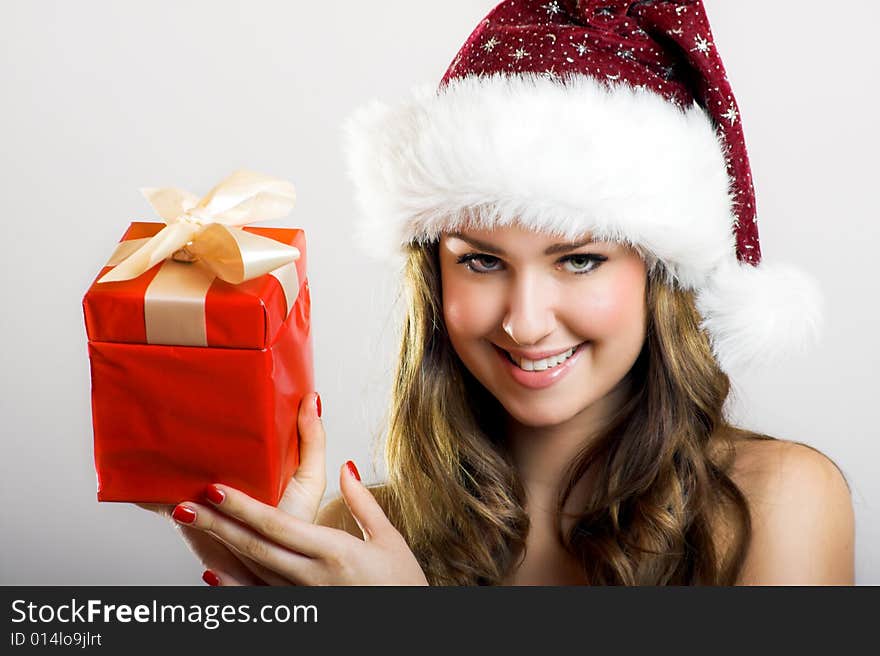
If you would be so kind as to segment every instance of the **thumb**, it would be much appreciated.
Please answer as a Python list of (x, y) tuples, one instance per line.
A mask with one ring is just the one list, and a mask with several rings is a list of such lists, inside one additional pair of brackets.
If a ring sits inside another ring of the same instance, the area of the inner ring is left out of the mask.
[(315, 392), (304, 396), (301, 401), (298, 414), (299, 456), (299, 465), (293, 477), (288, 482), (278, 506), (282, 510), (306, 522), (314, 522), (325, 492), (326, 482), (325, 459), (325, 446), (326, 438), (320, 412), (320, 398)]
[(365, 542), (375, 539), (394, 527), (387, 518), (384, 511), (368, 488), (360, 480), (360, 476), (356, 467), (352, 461), (348, 461), (341, 467), (340, 478), (340, 490), (343, 498), (352, 516), (358, 524), (363, 534)]

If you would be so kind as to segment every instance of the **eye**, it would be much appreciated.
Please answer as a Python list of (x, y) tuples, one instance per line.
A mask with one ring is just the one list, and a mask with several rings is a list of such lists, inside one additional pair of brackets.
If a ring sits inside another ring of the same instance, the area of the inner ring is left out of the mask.
[[(490, 255), (475, 253), (468, 253), (458, 258), (457, 263), (465, 265), (467, 269), (475, 273), (483, 274), (499, 269), (491, 266), (500, 262), (498, 258)], [(481, 267), (474, 268), (473, 264), (474, 262), (481, 262), (485, 265), (489, 265), (485, 268)]]
[(570, 255), (560, 258), (559, 262), (573, 265), (568, 270), (578, 274), (590, 273), (599, 267), (603, 262), (607, 260), (607, 257), (601, 255), (590, 253), (582, 253)]

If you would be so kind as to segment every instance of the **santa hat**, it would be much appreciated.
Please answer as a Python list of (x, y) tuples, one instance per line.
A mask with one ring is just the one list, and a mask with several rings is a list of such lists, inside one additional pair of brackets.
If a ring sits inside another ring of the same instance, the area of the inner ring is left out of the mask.
[(468, 226), (485, 229), (514, 224), (572, 239), (590, 231), (594, 238), (628, 243), (664, 267), (670, 283), (692, 291), (718, 361), (725, 371), (804, 346), (819, 337), (820, 297), (814, 281), (792, 267), (762, 262), (757, 229), (755, 198), (739, 112), (700, 0), (506, 0), (481, 21), (456, 56), (437, 89), (420, 89), (397, 107), (374, 103), (354, 113), (346, 128), (349, 168), (364, 217), (357, 228), (358, 241), (371, 252), (399, 261), (406, 243), (436, 240), (442, 232)]

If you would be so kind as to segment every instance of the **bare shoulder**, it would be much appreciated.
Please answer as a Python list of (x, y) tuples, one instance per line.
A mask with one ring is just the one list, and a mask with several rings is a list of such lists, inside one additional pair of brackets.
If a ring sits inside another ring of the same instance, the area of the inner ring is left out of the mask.
[(752, 519), (752, 538), (740, 578), (740, 584), (765, 585), (817, 585), (852, 584), (854, 576), (854, 516), (850, 492), (844, 476), (833, 461), (816, 449), (796, 442), (781, 440), (741, 440), (736, 447), (736, 456), (731, 476), (748, 500)]
[[(341, 495), (330, 500), (321, 507), (316, 518), (315, 523), (320, 525), (343, 530), (359, 538), (363, 537), (360, 527), (350, 512), (344, 500)], [(382, 508), (386, 508), (385, 501), (386, 485), (372, 485), (368, 487)]]

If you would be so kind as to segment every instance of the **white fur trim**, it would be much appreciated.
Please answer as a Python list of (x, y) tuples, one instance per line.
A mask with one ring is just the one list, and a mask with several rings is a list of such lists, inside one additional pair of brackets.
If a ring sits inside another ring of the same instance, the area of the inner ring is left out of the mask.
[(732, 199), (723, 151), (710, 118), (697, 104), (683, 110), (651, 91), (622, 84), (606, 84), (588, 76), (573, 76), (563, 85), (541, 77), (496, 75), (455, 79), (439, 91), (421, 88), (405, 103), (391, 108), (376, 102), (356, 113), (346, 125), (349, 169), (364, 216), (357, 233), (358, 241), (379, 257), (391, 256), (410, 240), (427, 241), (468, 222), (485, 228), (515, 223), (571, 239), (590, 231), (597, 237), (636, 244), (660, 258), (681, 285), (692, 289), (702, 284), (705, 273), (734, 251)]
[(674, 284), (697, 291), (698, 305), (719, 362), (726, 371), (751, 360), (763, 361), (781, 349), (807, 340), (818, 331), (819, 297), (812, 282), (789, 268), (736, 264), (735, 256), (733, 197), (722, 144), (708, 115), (696, 104), (684, 110), (649, 90), (601, 82), (587, 76), (568, 77), (563, 84), (534, 75), (457, 78), (438, 91), (428, 87), (415, 91), (410, 99), (394, 108), (375, 102), (355, 113), (345, 126), (349, 172), (364, 216), (356, 228), (356, 240), (371, 254), (401, 263), (405, 243), (436, 239), (442, 231), (463, 227), (489, 228), (517, 223), (570, 240), (590, 231), (594, 237), (636, 245), (649, 261), (660, 260)]
[(697, 308), (703, 318), (702, 326), (710, 336), (715, 356), (722, 369), (727, 372), (758, 364), (765, 365), (776, 361), (785, 355), (802, 352), (819, 340), (821, 331), (822, 301), (818, 285), (811, 277), (788, 265), (762, 263), (757, 266), (728, 261), (713, 274), (705, 287), (699, 290), (696, 296)]

